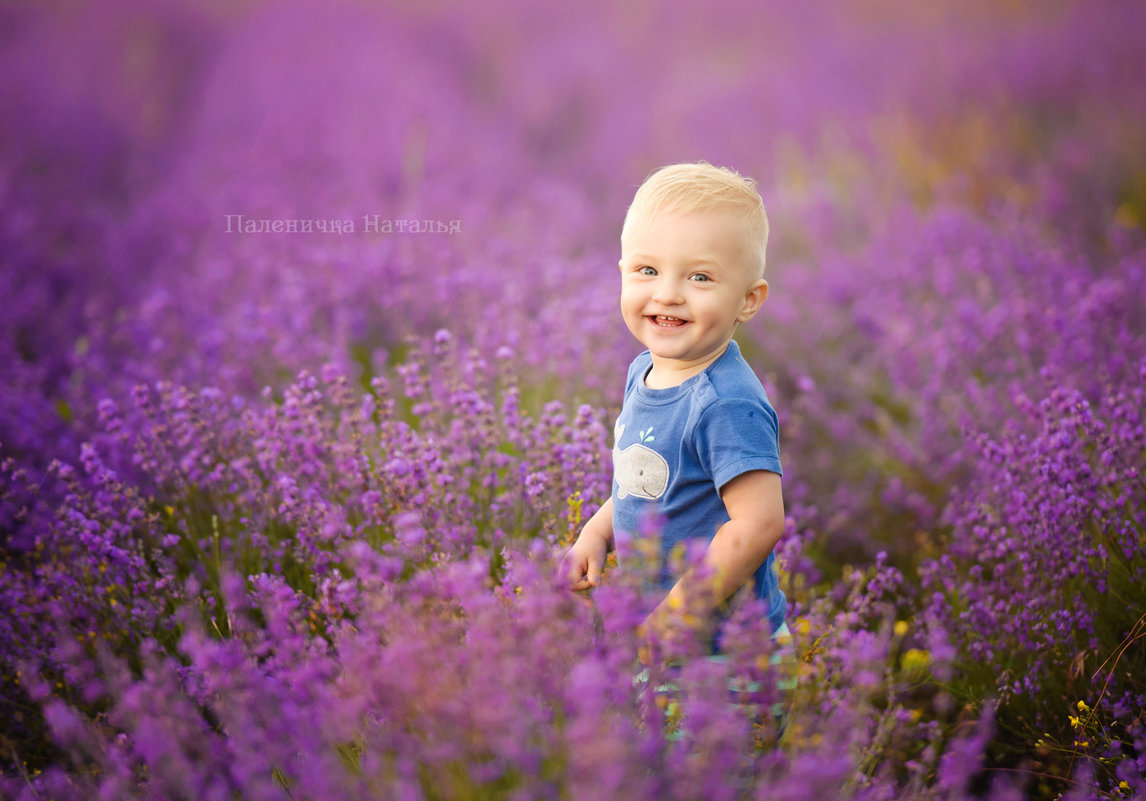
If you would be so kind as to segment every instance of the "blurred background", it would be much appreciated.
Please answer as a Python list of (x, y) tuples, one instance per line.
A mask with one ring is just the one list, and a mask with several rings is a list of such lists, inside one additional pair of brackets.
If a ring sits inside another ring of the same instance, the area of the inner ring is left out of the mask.
[[(1023, 320), (1024, 310), (1068, 309), (1091, 282), (1140, 245), (1146, 200), (1144, 9), (1139, 3), (854, 1), (580, 4), (575, 7), (523, 2), (113, 3), (8, 3), (0, 13), (0, 297), (0, 439), (6, 451), (37, 462), (74, 450), (95, 421), (97, 400), (161, 378), (247, 395), (329, 362), (363, 381), (402, 356), (405, 338), (444, 329), (488, 352), (510, 346), (539, 398), (616, 405), (624, 366), (635, 351), (616, 310), (618, 235), (626, 204), (647, 173), (666, 162), (703, 159), (757, 179), (771, 217), (770, 303), (742, 338), (783, 416), (794, 470), (809, 481), (849, 468), (822, 446), (854, 442), (858, 462), (850, 477), (892, 492), (926, 522), (940, 487), (957, 473), (950, 455), (971, 406), (1008, 401), (1049, 362), (1044, 333), (1074, 350), (1056, 368), (1092, 363), (1078, 340), (1116, 334), (1064, 332), (1062, 320)], [(1078, 287), (1051, 286), (1050, 257)], [(820, 487), (821, 501), (838, 490), (835, 476)]]
[[(870, 735), (856, 770), (932, 781), (948, 733), (966, 734), (989, 698), (1005, 699), (993, 758), (1067, 780), (1084, 748), (1108, 798), (1143, 769), (1141, 655), (1143, 536), (1141, 401), (1146, 373), (1146, 5), (1136, 0), (714, 0), (710, 2), (192, 2), (108, 0), (101, 2), (5, 2), (0, 9), (0, 539), (0, 592), (13, 615), (0, 623), (4, 709), (32, 709), (18, 659), (38, 659), (94, 721), (106, 703), (50, 633), (64, 616), (83, 639), (100, 633), (138, 667), (140, 642), (176, 653), (171, 609), (224, 601), (223, 565), (187, 544), (216, 542), (276, 577), (333, 628), (344, 615), (318, 584), (360, 539), (430, 571), (421, 528), (378, 499), (425, 479), (401, 459), (376, 456), (362, 479), (337, 465), (360, 425), (387, 448), (462, 480), (416, 509), (449, 522), (458, 554), (488, 548), (494, 575), (504, 535), (553, 540), (608, 492), (607, 433), (620, 400), (625, 366), (638, 350), (617, 312), (619, 231), (630, 198), (647, 173), (668, 162), (707, 160), (756, 179), (771, 219), (768, 304), (737, 336), (779, 413), (788, 528), (779, 550), (811, 708), (829, 725), (846, 708)], [(33, 735), (40, 766), (60, 759), (37, 710), (8, 724), (0, 745)], [(372, 429), (393, 389), (361, 401), (374, 378), (403, 379), (398, 422)], [(355, 393), (306, 406), (315, 380), (301, 374), (348, 375)], [(496, 419), (457, 412), (513, 372)], [(463, 375), (433, 381), (433, 412), (418, 419), (410, 388), (438, 368)], [(154, 556), (108, 569), (95, 534), (125, 553)], [(852, 753), (826, 730), (792, 748)], [(279, 407), (314, 424), (302, 434), (279, 429)], [(151, 436), (171, 445), (170, 463), (144, 454)], [(83, 577), (67, 555), (77, 542), (90, 565)], [(1100, 705), (1120, 653), (1130, 662)], [(898, 727), (903, 743), (886, 747), (883, 725)], [(517, 445), (522, 418), (541, 428)], [(81, 478), (50, 464), (55, 460), (83, 466)], [(314, 506), (292, 518), (297, 494)], [(1099, 712), (1079, 723), (1084, 697)], [(437, 450), (456, 435), (457, 453)]]

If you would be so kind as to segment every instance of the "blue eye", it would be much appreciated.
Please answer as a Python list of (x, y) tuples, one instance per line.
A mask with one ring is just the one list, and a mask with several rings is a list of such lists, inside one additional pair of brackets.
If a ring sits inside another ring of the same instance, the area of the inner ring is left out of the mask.
[(698, 282), (707, 282), (711, 280), (709, 276), (705, 274), (702, 273), (698, 274), (694, 274), (691, 279)]
[(657, 274), (656, 269), (649, 266), (643, 266), (638, 268), (638, 272), (642, 275), (649, 276), (654, 276)]

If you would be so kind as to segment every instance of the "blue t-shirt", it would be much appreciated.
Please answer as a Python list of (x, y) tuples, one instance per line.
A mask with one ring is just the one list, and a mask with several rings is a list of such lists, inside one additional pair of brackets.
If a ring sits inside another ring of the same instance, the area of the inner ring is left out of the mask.
[[(679, 577), (668, 574), (669, 554), (677, 543), (694, 538), (710, 542), (718, 528), (730, 519), (718, 490), (741, 473), (760, 469), (782, 474), (779, 457), (777, 417), (758, 378), (744, 360), (734, 339), (726, 351), (701, 373), (672, 388), (651, 389), (643, 382), (653, 363), (647, 350), (630, 364), (622, 409), (615, 424), (613, 458), (613, 525), (622, 559), (625, 535), (640, 531), (642, 519), (651, 514), (661, 517), (661, 584), (667, 594)], [(773, 552), (754, 574), (755, 594), (768, 602), (770, 624), (774, 632), (785, 620), (787, 604), (774, 568)]]

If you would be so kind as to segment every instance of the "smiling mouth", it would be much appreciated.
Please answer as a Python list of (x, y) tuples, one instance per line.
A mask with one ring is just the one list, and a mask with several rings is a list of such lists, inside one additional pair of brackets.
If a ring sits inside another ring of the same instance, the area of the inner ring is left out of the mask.
[(648, 319), (656, 325), (660, 327), (673, 328), (685, 325), (688, 321), (677, 317), (664, 315), (649, 315)]

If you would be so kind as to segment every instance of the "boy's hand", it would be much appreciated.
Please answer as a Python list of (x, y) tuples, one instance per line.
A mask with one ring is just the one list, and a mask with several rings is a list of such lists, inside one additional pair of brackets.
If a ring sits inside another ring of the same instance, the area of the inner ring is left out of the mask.
[(636, 629), (638, 648), (638, 659), (644, 666), (650, 666), (655, 657), (669, 662), (682, 655), (682, 650), (690, 634), (689, 629), (697, 624), (698, 618), (685, 612), (682, 597), (678, 588), (672, 593), (648, 615)]
[(562, 570), (571, 590), (577, 591), (586, 590), (599, 585), (607, 554), (607, 545), (603, 540), (589, 532), (584, 530), (562, 560)]
[(601, 582), (601, 576), (608, 552), (612, 549), (612, 499), (610, 498), (600, 507), (583, 527), (577, 540), (563, 557), (560, 563), (559, 580), (567, 581), (571, 590), (582, 591), (598, 586)]
[(637, 655), (639, 663), (645, 667), (650, 667), (653, 661), (650, 632), (648, 626), (648, 621), (647, 619), (636, 628), (637, 648)]
[(637, 626), (636, 635), (638, 648), (637, 652), (638, 660), (643, 666), (648, 667), (652, 665), (654, 660), (654, 653), (665, 654), (669, 637), (664, 616), (655, 611)]

